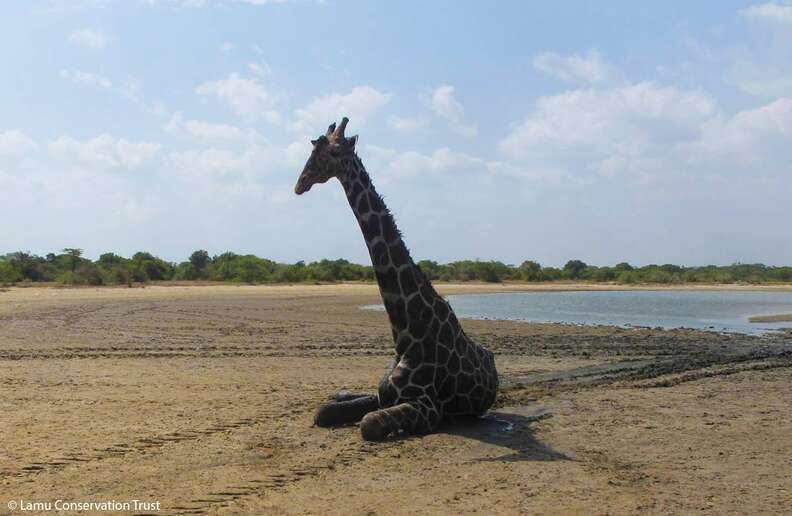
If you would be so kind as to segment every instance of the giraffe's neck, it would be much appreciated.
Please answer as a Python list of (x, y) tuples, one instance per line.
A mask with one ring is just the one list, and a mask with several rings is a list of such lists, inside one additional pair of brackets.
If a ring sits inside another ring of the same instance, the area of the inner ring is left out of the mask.
[(401, 354), (400, 336), (408, 335), (409, 325), (407, 314), (410, 301), (420, 295), (429, 307), (439, 296), (434, 290), (429, 280), (413, 261), (391, 214), (376, 191), (360, 159), (355, 155), (348, 163), (346, 175), (341, 180), (350, 206), (361, 228), (370, 255), (382, 298), (391, 323), (397, 354)]

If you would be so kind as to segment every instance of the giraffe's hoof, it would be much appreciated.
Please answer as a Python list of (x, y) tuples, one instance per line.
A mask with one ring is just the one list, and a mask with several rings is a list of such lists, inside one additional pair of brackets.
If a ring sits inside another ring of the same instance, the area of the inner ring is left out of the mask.
[(389, 432), (385, 425), (382, 417), (375, 413), (369, 413), (361, 420), (360, 428), (363, 439), (367, 441), (379, 441), (383, 440), (388, 436)]

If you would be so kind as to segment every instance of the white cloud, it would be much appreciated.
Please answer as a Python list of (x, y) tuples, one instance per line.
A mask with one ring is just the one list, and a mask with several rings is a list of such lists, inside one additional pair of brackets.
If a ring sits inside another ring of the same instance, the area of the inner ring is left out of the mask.
[(746, 17), (757, 20), (788, 24), (792, 24), (792, 6), (769, 2), (763, 4), (751, 6), (744, 9), (740, 10), (741, 14)]
[(108, 79), (100, 75), (91, 72), (77, 71), (59, 70), (59, 78), (81, 85), (97, 88), (101, 88), (104, 89), (112, 87), (112, 82)]
[(163, 127), (166, 132), (178, 134), (184, 134), (201, 139), (208, 142), (215, 142), (220, 143), (224, 142), (231, 143), (251, 144), (264, 141), (264, 137), (257, 130), (250, 128), (240, 128), (232, 125), (211, 123), (194, 120), (185, 120), (180, 113), (175, 113)]
[(272, 70), (270, 66), (265, 62), (260, 62), (258, 63), (252, 62), (248, 64), (248, 69), (254, 74), (260, 77), (267, 77), (272, 75)]
[(102, 31), (88, 28), (84, 28), (73, 32), (69, 35), (69, 41), (86, 48), (95, 49), (101, 49), (105, 47), (106, 43), (106, 36)]
[(252, 5), (265, 5), (272, 4), (289, 3), (294, 0), (233, 0), (240, 3), (244, 3)]
[(14, 157), (23, 155), (29, 151), (35, 146), (35, 142), (25, 134), (17, 130), (8, 130), (10, 131), (0, 132), (0, 157)]
[[(291, 3), (296, 0), (140, 0), (141, 3), (151, 6), (165, 6), (177, 8), (226, 7), (230, 4), (234, 3), (255, 6), (260, 6)], [(46, 7), (36, 9), (32, 12), (41, 13), (57, 13), (73, 11), (85, 9), (103, 9), (121, 3), (121, 0), (48, 0)], [(317, 0), (317, 3), (323, 3), (324, 0)]]
[(778, 77), (770, 77), (764, 80), (758, 79), (755, 75), (750, 78), (743, 76), (737, 80), (738, 87), (747, 93), (760, 97), (776, 98), (780, 96), (788, 95), (792, 94), (792, 78)]
[(507, 161), (495, 160), (486, 163), (486, 171), (494, 176), (508, 177), (512, 179), (534, 181), (557, 182), (562, 179), (570, 179), (569, 172), (557, 164), (550, 163), (539, 166), (535, 165), (527, 166)]
[[(93, 256), (110, 249), (128, 255), (142, 248), (181, 260), (185, 250), (209, 239), (222, 251), (240, 248), (240, 242), (251, 241), (262, 242), (271, 241), (282, 231), (283, 205), (293, 200), (292, 188), (303, 161), (311, 151), (308, 143), (279, 146), (256, 142), (230, 148), (201, 145), (181, 151), (151, 142), (135, 141), (106, 134), (86, 139), (64, 136), (48, 142), (37, 143), (18, 131), (0, 132), (0, 217), (8, 218), (12, 213), (30, 213), (25, 227), (11, 228), (3, 234), (3, 244), (9, 249), (21, 248), (44, 252), (77, 243)], [(219, 128), (182, 122), (176, 125), (212, 137)], [(263, 222), (254, 229), (240, 228), (239, 221), (261, 216)], [(271, 225), (273, 229), (263, 237), (249, 238), (249, 231), (255, 233)], [(297, 221), (305, 210), (300, 209), (285, 216)], [(277, 173), (289, 171), (285, 184)]]
[[(367, 169), (373, 173), (379, 185), (396, 185), (406, 180), (423, 185), (451, 181), (447, 184), (463, 190), (472, 184), (477, 185), (474, 189), (477, 194), (481, 194), (480, 188), (487, 184), (490, 176), (503, 176), (534, 181), (539, 180), (555, 180), (565, 175), (564, 171), (558, 168), (545, 167), (544, 169), (524, 167), (511, 161), (496, 160), (490, 161), (482, 157), (444, 147), (437, 148), (428, 153), (412, 150), (401, 150), (373, 144), (364, 144), (360, 152), (365, 159)], [(473, 195), (474, 191), (468, 190), (466, 194)]]
[(702, 138), (696, 145), (696, 152), (691, 156), (695, 160), (709, 159), (720, 162), (725, 166), (724, 173), (728, 173), (729, 169), (742, 164), (768, 163), (755, 171), (760, 174), (781, 172), (789, 174), (788, 163), (792, 162), (792, 98), (782, 98), (755, 109), (738, 112), (734, 116), (725, 118), (719, 117), (704, 123)]
[(787, 165), (792, 159), (792, 98), (782, 98), (760, 107), (739, 112), (730, 116), (723, 114), (712, 98), (698, 91), (687, 91), (651, 82), (643, 82), (609, 89), (580, 89), (538, 99), (534, 109), (499, 145), (506, 159), (501, 164), (487, 163), (490, 171), (525, 177), (564, 178), (568, 181), (583, 184), (617, 178), (629, 179), (636, 184), (666, 182), (683, 192), (682, 183), (696, 184), (695, 189), (703, 188), (702, 181), (722, 181), (726, 178), (773, 177), (779, 180), (789, 173)]
[(420, 131), (427, 128), (429, 121), (423, 117), (406, 117), (392, 116), (388, 118), (387, 122), (390, 127), (398, 131), (406, 133), (412, 133)]
[(68, 136), (63, 136), (48, 144), (48, 150), (55, 156), (87, 166), (102, 170), (109, 170), (123, 168), (130, 169), (138, 167), (155, 156), (160, 149), (160, 145), (151, 142), (133, 141), (115, 138), (108, 134), (103, 134), (94, 138), (83, 140), (78, 140)]
[(566, 56), (551, 52), (544, 52), (534, 56), (532, 63), (535, 69), (547, 75), (567, 82), (579, 84), (602, 84), (620, 81), (622, 77), (620, 72), (610, 65), (606, 63), (598, 51), (592, 50), (583, 55), (577, 54)]
[(684, 91), (671, 87), (664, 87), (652, 82), (642, 82), (637, 84), (605, 90), (590, 89), (576, 90), (538, 99), (534, 111), (501, 142), (501, 148), (510, 156), (517, 159), (543, 157), (555, 157), (563, 159), (563, 155), (607, 156), (620, 155), (638, 155), (653, 147), (673, 144), (696, 138), (702, 123), (713, 115), (715, 108), (713, 101), (703, 93)]
[(433, 90), (430, 99), (430, 106), (434, 113), (445, 120), (449, 125), (452, 130), (465, 137), (471, 138), (477, 134), (477, 128), (475, 124), (470, 124), (465, 121), (464, 110), (462, 106), (456, 99), (454, 95), (455, 91), (455, 87), (448, 85), (443, 85)]
[(240, 150), (213, 147), (205, 148), (195, 148), (182, 151), (173, 151), (164, 153), (161, 168), (162, 173), (182, 181), (187, 181), (191, 184), (190, 188), (199, 190), (202, 194), (214, 195), (219, 191), (228, 189), (241, 190), (248, 188), (257, 188), (264, 182), (270, 182), (276, 179), (277, 172), (291, 171), (286, 182), (288, 186), (283, 190), (291, 193), (291, 184), (298, 176), (302, 162), (310, 152), (310, 148), (302, 147), (299, 153), (299, 160), (295, 161), (296, 155), (284, 147), (262, 144), (252, 144)]
[(143, 83), (140, 79), (130, 78), (125, 81), (123, 85), (118, 88), (118, 91), (127, 99), (137, 103), (144, 103), (142, 91), (143, 91)]
[(145, 0), (147, 4), (156, 5), (160, 4), (165, 5), (170, 5), (178, 7), (192, 7), (215, 6), (225, 6), (231, 3), (238, 3), (256, 6), (270, 5), (275, 4), (289, 3), (295, 0)]
[(403, 151), (398, 151), (394, 149), (370, 144), (366, 144), (362, 152), (366, 157), (367, 162), (376, 173), (376, 177), (381, 184), (387, 184), (399, 179), (415, 177), (426, 179), (439, 173), (452, 172), (456, 174), (475, 172), (481, 172), (486, 170), (487, 164), (480, 158), (446, 148), (438, 148), (428, 154), (411, 150)]
[(364, 125), (370, 115), (385, 105), (390, 101), (391, 95), (380, 91), (370, 86), (357, 86), (346, 94), (332, 94), (316, 98), (304, 107), (296, 110), (294, 122), (290, 126), (293, 130), (302, 131), (319, 131), (327, 127), (330, 123), (339, 121), (342, 117), (347, 116), (352, 124), (358, 127)]
[(163, 102), (159, 101), (154, 101), (147, 108), (150, 113), (158, 117), (163, 117), (168, 116), (169, 112), (168, 108)]
[(723, 51), (711, 51), (717, 55), (721, 53), (718, 73), (725, 69), (727, 79), (741, 90), (749, 94), (769, 100), (792, 95), (792, 54), (789, 50), (792, 44), (792, 5), (765, 4), (742, 10), (742, 14), (752, 21), (760, 23), (752, 37)]
[(275, 107), (277, 103), (277, 97), (263, 86), (258, 80), (243, 78), (236, 74), (231, 74), (228, 78), (220, 80), (207, 82), (197, 87), (196, 94), (203, 96), (214, 96), (227, 103), (236, 114), (246, 119), (253, 120), (262, 119), (271, 123), (278, 123), (281, 117)]
[(251, 164), (249, 155), (225, 149), (210, 148), (206, 149), (192, 149), (185, 151), (170, 152), (165, 158), (166, 162), (166, 167), (174, 173), (187, 177), (196, 178), (200, 176), (215, 175), (221, 176), (249, 169)]

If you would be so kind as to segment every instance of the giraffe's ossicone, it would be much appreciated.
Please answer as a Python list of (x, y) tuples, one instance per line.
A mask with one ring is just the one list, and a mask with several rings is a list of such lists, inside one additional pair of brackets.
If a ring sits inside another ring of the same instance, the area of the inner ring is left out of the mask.
[(324, 135), (313, 141), (313, 150), (295, 186), (295, 194), (302, 194), (318, 183), (323, 183), (334, 177), (342, 183), (348, 201), (359, 224), (368, 248), (384, 305), (390, 320), (395, 348), (393, 363), (382, 380), (377, 395), (340, 394), (336, 400), (319, 407), (315, 419), (317, 426), (338, 426), (359, 421), (363, 439), (380, 440), (396, 432), (419, 434), (433, 432), (442, 420), (481, 416), (491, 407), (496, 397), (498, 379), (493, 353), (472, 341), (464, 332), (448, 302), (435, 291), (430, 281), (413, 261), (392, 216), (379, 195), (355, 150), (357, 136), (347, 137), (343, 134), (348, 121), (345, 116), (339, 126), (332, 124)]

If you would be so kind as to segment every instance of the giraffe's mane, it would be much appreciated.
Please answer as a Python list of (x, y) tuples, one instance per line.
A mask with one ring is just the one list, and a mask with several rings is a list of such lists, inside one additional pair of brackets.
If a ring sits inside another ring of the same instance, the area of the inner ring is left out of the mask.
[[(384, 198), (377, 190), (374, 186), (371, 176), (368, 172), (362, 160), (356, 152), (354, 152), (354, 156), (360, 164), (362, 170), (368, 177), (369, 184), (371, 189), (382, 206), (384, 210), (384, 214), (388, 216), (393, 220), (396, 231), (399, 237), (403, 240), (403, 236), (401, 231), (396, 223), (396, 218), (390, 210)], [(407, 247), (405, 243), (405, 248)]]

